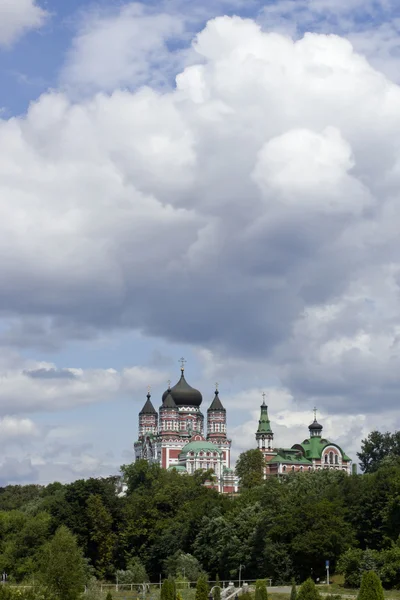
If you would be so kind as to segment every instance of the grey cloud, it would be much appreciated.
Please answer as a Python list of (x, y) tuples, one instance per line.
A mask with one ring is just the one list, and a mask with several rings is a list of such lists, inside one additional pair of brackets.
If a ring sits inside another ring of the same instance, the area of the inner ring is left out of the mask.
[(74, 373), (67, 369), (47, 368), (39, 368), (41, 369), (30, 370), (26, 370), (22, 372), (29, 377), (35, 379), (76, 379)]

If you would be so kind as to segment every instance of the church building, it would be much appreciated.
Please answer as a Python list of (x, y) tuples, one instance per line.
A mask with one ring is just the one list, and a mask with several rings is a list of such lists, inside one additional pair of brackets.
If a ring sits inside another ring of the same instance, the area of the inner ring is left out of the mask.
[(227, 438), (226, 419), (226, 411), (221, 402), (218, 389), (215, 390), (214, 398), (207, 410), (207, 432), (204, 431), (204, 417), (201, 411), (202, 394), (187, 383), (184, 374), (184, 361), (182, 358), (181, 376), (176, 385), (167, 389), (162, 396), (162, 403), (158, 412), (154, 408), (149, 390), (144, 406), (139, 414), (139, 435), (134, 447), (136, 460), (141, 459), (160, 464), (164, 469), (175, 469), (179, 472), (192, 474), (197, 470), (214, 470), (214, 476), (206, 485), (217, 488), (221, 493), (230, 493), (238, 491), (238, 481), (231, 467), (231, 440)]
[(340, 446), (322, 436), (323, 426), (317, 422), (316, 409), (314, 409), (314, 420), (309, 426), (309, 437), (299, 444), (295, 444), (290, 448), (273, 448), (274, 435), (271, 426), (268, 414), (268, 408), (264, 399), (261, 407), (259, 423), (256, 435), (257, 446), (263, 454), (265, 459), (265, 477), (272, 476), (281, 476), (294, 472), (308, 472), (325, 469), (338, 470), (351, 474), (352, 462)]

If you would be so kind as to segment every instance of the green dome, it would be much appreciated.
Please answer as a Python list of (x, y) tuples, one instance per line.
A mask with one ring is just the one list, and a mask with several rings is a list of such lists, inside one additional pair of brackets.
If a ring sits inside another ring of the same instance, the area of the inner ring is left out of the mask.
[(183, 447), (181, 451), (182, 454), (186, 454), (190, 452), (193, 452), (197, 454), (202, 451), (207, 452), (218, 452), (220, 455), (222, 452), (218, 447), (211, 442), (205, 440), (203, 441), (198, 441), (190, 442)]

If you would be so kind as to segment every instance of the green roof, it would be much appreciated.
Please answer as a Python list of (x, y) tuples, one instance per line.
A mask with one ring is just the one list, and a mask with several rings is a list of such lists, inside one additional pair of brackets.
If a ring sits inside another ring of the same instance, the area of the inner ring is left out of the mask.
[(186, 467), (182, 465), (170, 465), (168, 468), (168, 470), (172, 470), (174, 469), (178, 471), (185, 472), (187, 471)]
[(190, 442), (183, 447), (180, 454), (186, 454), (190, 452), (193, 452), (197, 454), (202, 451), (207, 452), (213, 451), (214, 452), (218, 452), (220, 455), (222, 452), (218, 447), (211, 442), (205, 440), (199, 441)]
[(305, 465), (309, 466), (312, 464), (310, 460), (301, 455), (298, 450), (288, 449), (282, 449), (277, 450), (277, 455), (267, 464), (294, 464)]
[(343, 451), (338, 445), (324, 438), (316, 437), (310, 437), (310, 439), (307, 439), (300, 445), (303, 449), (307, 458), (311, 460), (314, 459), (320, 459), (322, 455), (323, 450), (328, 446), (333, 446), (337, 448), (340, 452), (342, 456), (342, 459), (347, 461), (351, 460)]
[(268, 407), (264, 402), (261, 406), (261, 413), (257, 433), (272, 433), (272, 430), (270, 425), (270, 421), (268, 415)]

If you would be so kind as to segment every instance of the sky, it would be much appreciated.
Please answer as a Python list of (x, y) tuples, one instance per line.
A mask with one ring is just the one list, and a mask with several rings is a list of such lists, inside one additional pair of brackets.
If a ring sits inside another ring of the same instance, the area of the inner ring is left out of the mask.
[(179, 357), (185, 356), (187, 381), (202, 391), (204, 414), (219, 382), (220, 397), (227, 410), (233, 457), (254, 446), (260, 404), (265, 391), (277, 447), (290, 446), (306, 438), (315, 405), (326, 436), (341, 445), (354, 460), (361, 441), (373, 429), (394, 431), (400, 427), (400, 237), (397, 230), (400, 217), (400, 5), (393, 0), (204, 0), (151, 0), (147, 2), (64, 0), (0, 0), (0, 484), (63, 482), (118, 473), (120, 465), (132, 462), (138, 415), (150, 384), (153, 403), (158, 409), (167, 381), (179, 379)]

